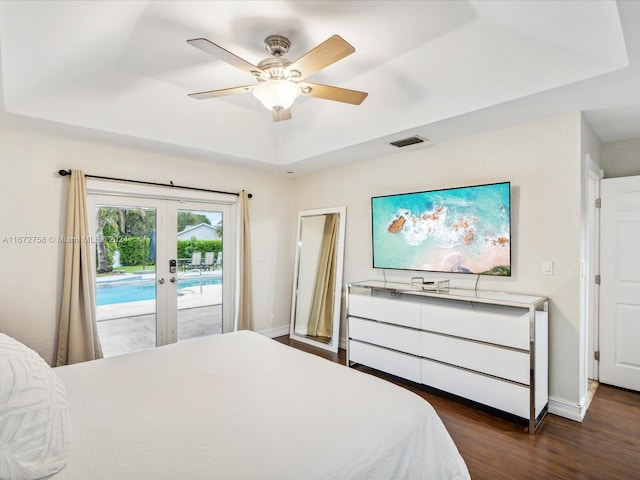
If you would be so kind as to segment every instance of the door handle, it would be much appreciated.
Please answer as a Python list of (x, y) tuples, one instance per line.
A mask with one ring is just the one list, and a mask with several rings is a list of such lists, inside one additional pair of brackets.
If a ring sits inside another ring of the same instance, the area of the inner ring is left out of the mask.
[(165, 283), (165, 279), (164, 278), (160, 278), (158, 281), (158, 283), (162, 285), (163, 284)]

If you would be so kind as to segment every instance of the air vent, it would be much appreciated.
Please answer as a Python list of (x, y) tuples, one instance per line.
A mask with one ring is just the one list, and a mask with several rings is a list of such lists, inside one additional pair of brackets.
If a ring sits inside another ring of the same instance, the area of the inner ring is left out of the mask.
[(426, 140), (422, 138), (417, 136), (413, 136), (401, 140), (393, 141), (395, 142), (390, 142), (390, 144), (399, 148), (405, 147), (416, 144), (421, 143), (422, 143)]

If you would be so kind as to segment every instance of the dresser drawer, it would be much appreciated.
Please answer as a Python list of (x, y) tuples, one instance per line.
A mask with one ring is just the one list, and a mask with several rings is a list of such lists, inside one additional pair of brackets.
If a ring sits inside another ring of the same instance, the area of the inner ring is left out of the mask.
[(349, 297), (348, 312), (350, 316), (365, 318), (419, 329), (421, 324), (420, 315), (420, 304), (402, 299), (398, 299), (379, 297), (366, 294), (351, 294)]
[(488, 377), (457, 368), (422, 359), (422, 383), (436, 388), (512, 414), (524, 418), (529, 418), (530, 393), (527, 387), (522, 386)]
[(420, 332), (409, 328), (386, 324), (364, 319), (349, 317), (349, 338), (359, 340), (415, 355), (421, 355), (421, 345)]
[(419, 383), (421, 379), (421, 359), (417, 357), (401, 353), (352, 340), (349, 340), (349, 360), (379, 370)]
[(475, 342), (426, 332), (421, 332), (421, 351), (420, 355), (426, 358), (439, 361), (496, 376), (527, 385), (530, 385), (530, 358), (528, 353), (516, 351)]
[(529, 334), (529, 311), (522, 309), (489, 305), (474, 304), (466, 302), (451, 302), (447, 305), (434, 304), (421, 304), (421, 328), (425, 330), (477, 340), (526, 350), (530, 349)]

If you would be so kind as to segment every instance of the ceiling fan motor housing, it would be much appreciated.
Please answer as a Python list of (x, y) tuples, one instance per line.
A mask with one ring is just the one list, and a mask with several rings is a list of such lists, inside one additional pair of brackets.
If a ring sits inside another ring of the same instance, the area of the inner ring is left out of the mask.
[(265, 40), (264, 46), (266, 51), (274, 56), (279, 57), (287, 53), (290, 47), (290, 43), (289, 39), (283, 36), (279, 35), (269, 35)]
[(257, 66), (261, 71), (258, 76), (258, 80), (283, 79), (290, 79), (296, 75), (292, 75), (293, 71), (287, 73), (286, 69), (292, 62), (282, 57), (272, 57), (261, 61)]

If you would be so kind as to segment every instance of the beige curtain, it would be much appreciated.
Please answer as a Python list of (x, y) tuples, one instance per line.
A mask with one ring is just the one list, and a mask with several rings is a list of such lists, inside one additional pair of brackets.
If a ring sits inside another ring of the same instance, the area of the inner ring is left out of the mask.
[(251, 246), (248, 201), (248, 192), (242, 191), (239, 197), (239, 210), (240, 214), (239, 223), (238, 241), (239, 245), (238, 254), (239, 259), (238, 264), (238, 279), (236, 296), (237, 300), (236, 317), (236, 330), (253, 330), (252, 282), (251, 263)]
[(307, 331), (307, 335), (323, 337), (331, 337), (333, 333), (332, 328), (332, 318), (335, 286), (336, 266), (336, 254), (339, 216), (336, 214), (328, 214), (326, 218), (322, 244), (319, 259), (317, 277), (313, 300)]
[(89, 240), (93, 237), (89, 231), (86, 201), (86, 183), (84, 174), (80, 171), (73, 170), (70, 178), (67, 211), (63, 290), (59, 325), (58, 346), (56, 365), (59, 366), (92, 360), (103, 357), (98, 334), (95, 313), (94, 287), (93, 282), (94, 277), (91, 250), (95, 245)]

